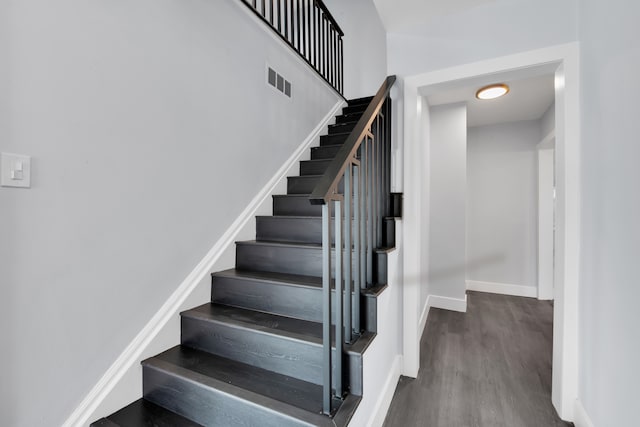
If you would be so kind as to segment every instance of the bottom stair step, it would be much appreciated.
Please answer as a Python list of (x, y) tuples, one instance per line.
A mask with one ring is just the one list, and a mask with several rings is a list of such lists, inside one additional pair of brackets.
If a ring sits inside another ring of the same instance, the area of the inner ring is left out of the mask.
[(339, 419), (349, 421), (360, 399), (352, 395), (343, 402), (333, 401), (334, 419), (321, 415), (322, 395), (321, 386), (183, 346), (178, 346), (143, 362), (144, 378), (144, 398), (205, 426), (331, 426)]
[(97, 421), (90, 425), (93, 427), (139, 427), (143, 426), (164, 427), (201, 427), (201, 424), (196, 423), (164, 408), (144, 399), (140, 399), (106, 418)]

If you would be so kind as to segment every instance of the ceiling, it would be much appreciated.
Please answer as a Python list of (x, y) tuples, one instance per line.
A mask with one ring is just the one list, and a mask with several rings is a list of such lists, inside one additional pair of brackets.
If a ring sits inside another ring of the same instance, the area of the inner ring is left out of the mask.
[[(426, 96), (430, 106), (465, 102), (467, 106), (467, 122), (469, 127), (529, 120), (537, 120), (542, 116), (553, 102), (555, 97), (554, 86), (554, 74), (541, 75), (522, 79), (500, 79), (498, 75), (494, 76), (492, 81), (477, 83), (464, 82), (456, 87), (436, 91)], [(492, 100), (479, 100), (475, 98), (476, 90), (489, 83), (507, 83), (510, 87), (510, 92), (505, 96)]]
[(373, 0), (387, 32), (403, 32), (411, 28), (419, 26), (441, 16), (468, 9), (496, 1), (497, 0)]

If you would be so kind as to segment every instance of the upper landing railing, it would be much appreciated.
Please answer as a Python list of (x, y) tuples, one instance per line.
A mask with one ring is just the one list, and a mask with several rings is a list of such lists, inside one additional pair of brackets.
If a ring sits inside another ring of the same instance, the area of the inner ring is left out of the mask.
[(321, 0), (242, 0), (243, 3), (268, 25), (288, 44), (328, 83), (341, 95), (343, 94), (343, 38), (344, 34), (335, 20)]

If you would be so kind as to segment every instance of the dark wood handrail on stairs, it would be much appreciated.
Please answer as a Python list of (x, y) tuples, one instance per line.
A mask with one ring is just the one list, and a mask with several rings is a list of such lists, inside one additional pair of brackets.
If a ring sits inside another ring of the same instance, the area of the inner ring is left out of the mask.
[[(331, 399), (341, 399), (345, 391), (342, 384), (343, 372), (342, 364), (344, 347), (361, 334), (360, 291), (374, 285), (374, 251), (383, 245), (382, 223), (390, 211), (391, 102), (388, 96), (397, 77), (389, 75), (368, 105), (309, 197), (311, 204), (322, 205), (323, 303), (323, 411), (327, 414), (331, 413)], [(332, 284), (335, 290), (335, 318), (331, 319), (332, 307), (331, 290)], [(335, 338), (336, 352), (332, 354), (332, 334)], [(336, 230), (332, 246), (332, 225)], [(331, 325), (335, 325), (335, 334), (331, 333)], [(342, 181), (343, 191), (339, 191)], [(331, 269), (334, 261), (336, 269)], [(352, 286), (355, 291), (352, 299)]]

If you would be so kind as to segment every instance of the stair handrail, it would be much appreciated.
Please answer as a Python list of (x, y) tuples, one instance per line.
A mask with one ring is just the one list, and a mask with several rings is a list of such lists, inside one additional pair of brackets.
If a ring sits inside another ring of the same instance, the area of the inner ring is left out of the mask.
[[(391, 125), (391, 104), (389, 96), (396, 77), (388, 76), (366, 108), (309, 197), (310, 203), (322, 206), (322, 360), (323, 414), (331, 415), (333, 401), (343, 399), (346, 389), (343, 384), (343, 362), (345, 347), (362, 333), (360, 301), (362, 291), (369, 287), (380, 283), (379, 261), (374, 252), (385, 245), (383, 219), (390, 213)], [(332, 349), (332, 336), (336, 350), (334, 355)], [(339, 187), (341, 180), (344, 185), (341, 193)], [(332, 334), (332, 324), (336, 328)], [(331, 234), (335, 227), (335, 236)], [(332, 284), (334, 295), (332, 299)]]
[(350, 161), (355, 155), (365, 137), (370, 133), (372, 123), (376, 118), (389, 94), (396, 80), (396, 76), (392, 75), (387, 77), (355, 126), (315, 187), (309, 197), (311, 204), (316, 205), (326, 204), (332, 199), (332, 195), (335, 194), (339, 183)]

